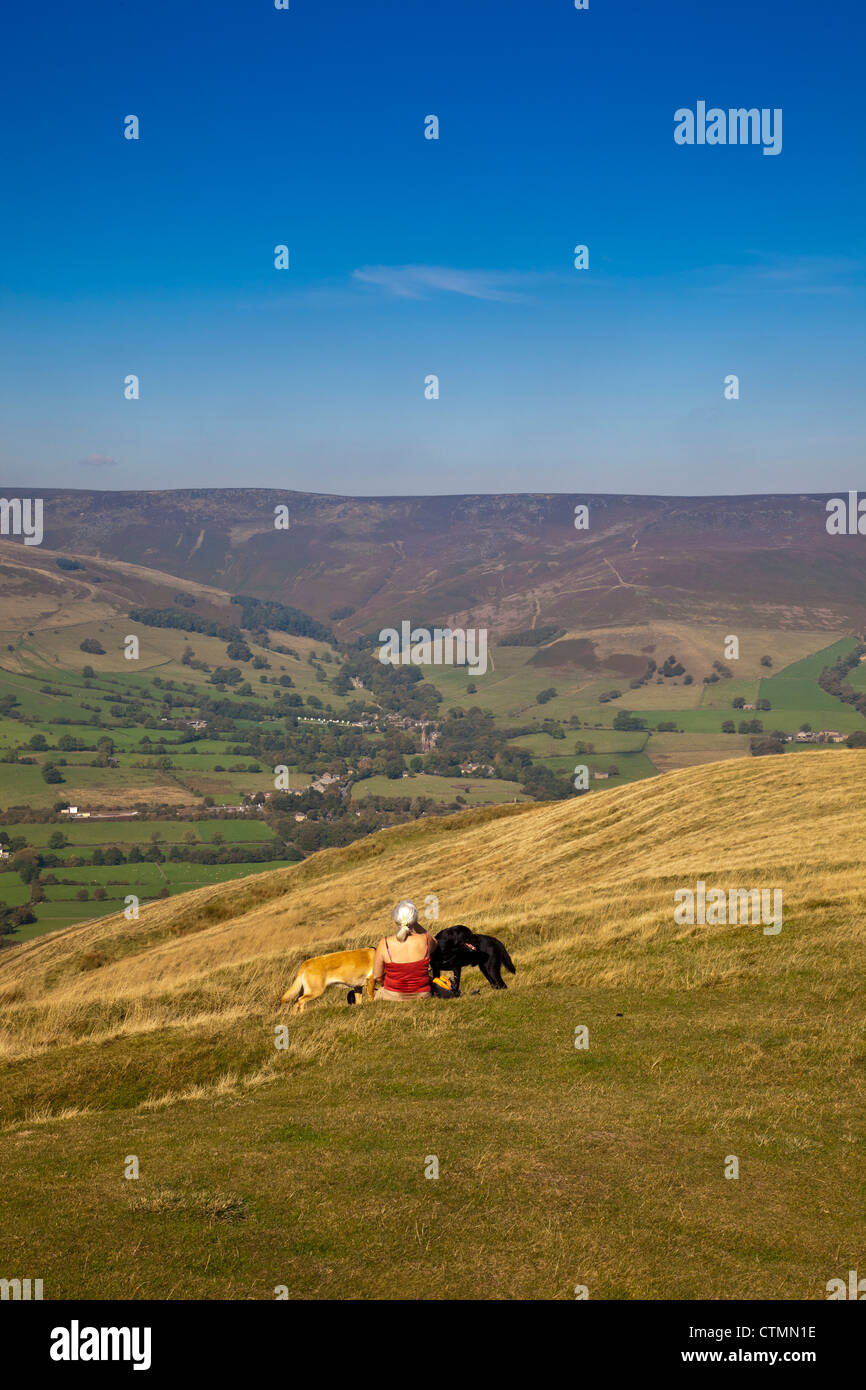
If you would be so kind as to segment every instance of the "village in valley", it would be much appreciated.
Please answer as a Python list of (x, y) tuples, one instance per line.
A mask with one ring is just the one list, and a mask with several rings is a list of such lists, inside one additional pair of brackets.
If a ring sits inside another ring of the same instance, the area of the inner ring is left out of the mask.
[[(169, 607), (141, 609), (42, 629), (9, 629), (0, 670), (0, 941), (10, 944), (73, 922), (301, 859), (408, 820), (498, 803), (571, 798), (715, 758), (762, 756), (861, 742), (866, 731), (863, 644), (855, 638), (791, 633), (775, 640), (783, 658), (766, 654), (767, 634), (748, 634), (741, 662), (709, 659), (717, 638), (681, 628), (675, 655), (651, 628), (600, 636), (547, 625), (503, 635), (492, 645), (490, 670), (382, 663), (375, 632), (348, 641), (302, 613), (272, 605), (262, 615), (257, 600), (230, 601), (228, 613), (242, 613), (242, 625), (206, 618), (193, 594), (181, 588)], [(61, 572), (110, 582), (109, 567), (83, 560), (57, 562)], [(135, 666), (121, 655), (131, 633), (138, 633), (140, 656)]]

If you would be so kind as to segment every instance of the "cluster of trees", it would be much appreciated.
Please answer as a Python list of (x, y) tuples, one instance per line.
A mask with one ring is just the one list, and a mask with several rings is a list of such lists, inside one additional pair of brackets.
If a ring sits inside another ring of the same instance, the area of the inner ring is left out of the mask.
[(620, 709), (615, 716), (613, 723), (613, 729), (623, 731), (637, 731), (646, 729), (646, 720), (625, 709)]
[[(412, 818), (434, 808), (433, 799), (420, 797), (390, 798), (369, 797), (359, 806), (335, 790), (322, 793), (308, 790), (298, 796), (277, 792), (266, 803), (264, 813), (266, 821), (273, 832), (289, 845), (283, 857), (301, 857), (318, 849), (349, 844), (389, 824)], [(300, 822), (295, 821), (297, 813), (307, 818)]]
[[(566, 735), (558, 720), (546, 718), (542, 721), (541, 728), (541, 732), (556, 740), (560, 740), (565, 739)], [(572, 721), (572, 727), (580, 727), (580, 720)], [(516, 731), (511, 730), (511, 737), (517, 737)], [(535, 730), (531, 728), (524, 731), (531, 734)]]
[(332, 632), (324, 625), (300, 610), (276, 601), (262, 600), (246, 595), (234, 595), (230, 602), (241, 607), (241, 627), (254, 632), (266, 632), (270, 629), (334, 644), (336, 640)]
[(704, 684), (716, 683), (721, 679), (729, 679), (733, 677), (733, 672), (729, 667), (719, 660), (713, 661), (713, 672), (702, 679)]
[[(215, 668), (213, 672), (209, 677), (209, 683), (225, 686), (233, 686), (240, 685), (243, 681), (243, 674), (238, 667), (225, 668), (220, 666)], [(252, 693), (251, 688), (248, 687), (248, 694)]]
[(651, 680), (657, 669), (657, 664), (652, 658), (648, 659), (646, 669), (642, 675), (632, 679), (629, 683), (631, 689), (636, 689), (640, 688)]
[(9, 908), (5, 902), (0, 901), (0, 936), (13, 934), (22, 925), (33, 923), (37, 921), (36, 916), (31, 907), (27, 904)]
[(194, 649), (188, 644), (184, 649), (181, 658), (181, 664), (195, 670), (210, 671), (208, 663), (201, 659), (197, 658)]
[[(82, 738), (69, 734), (63, 734), (58, 739), (56, 747), (61, 752), (91, 751), (98, 753), (100, 757), (107, 757), (114, 753), (114, 741), (109, 736), (103, 736), (96, 740), (89, 742)], [(31, 750), (41, 752), (49, 750), (50, 746), (45, 735), (37, 733), (30, 737), (28, 745)], [(61, 766), (66, 765), (61, 759)]]
[(523, 790), (529, 795), (538, 800), (557, 800), (569, 798), (576, 793), (571, 779), (540, 764), (534, 764), (523, 772)]
[[(362, 730), (349, 726), (299, 722), (296, 717), (282, 726), (277, 723), (261, 725), (250, 732), (246, 749), (264, 765), (272, 767), (278, 764), (301, 767), (308, 771), (342, 773), (351, 765), (357, 768), (360, 761), (373, 746), (378, 754), (399, 747), (396, 733), (390, 734), (380, 743), (372, 746), (365, 738)], [(408, 738), (407, 751), (415, 751), (414, 740)]]
[(434, 749), (428, 756), (425, 764), (428, 771), (449, 775), (459, 773), (460, 764), (469, 761), (492, 764), (505, 755), (509, 732), (498, 728), (491, 713), (477, 708), (466, 711), (452, 707), (440, 724), (438, 740)]
[(859, 664), (861, 658), (866, 652), (866, 646), (861, 641), (847, 657), (841, 657), (832, 666), (825, 667), (818, 679), (819, 686), (828, 693), (843, 702), (851, 705), (866, 718), (866, 694), (855, 689), (844, 679), (848, 672)]
[(375, 707), (416, 719), (435, 719), (442, 699), (441, 693), (431, 684), (424, 680), (421, 669), (415, 666), (398, 666), (381, 662), (367, 651), (349, 657), (333, 680), (332, 687), (337, 694), (347, 694), (353, 687), (353, 679), (361, 682), (362, 687), (375, 698)]
[(200, 633), (204, 635), (216, 637), (228, 642), (235, 641), (243, 641), (243, 635), (238, 627), (229, 625), (176, 609), (142, 608), (134, 608), (129, 611), (129, 619), (142, 625)]
[(752, 756), (763, 756), (777, 754), (783, 754), (785, 750), (785, 741), (776, 732), (762, 739), (751, 739), (750, 744), (750, 751)]
[(253, 654), (248, 645), (242, 640), (236, 640), (229, 643), (226, 650), (226, 655), (230, 661), (251, 662)]
[(321, 849), (345, 846), (389, 824), (412, 818), (409, 814), (402, 814), (389, 804), (387, 815), (374, 809), (363, 811), (359, 818), (351, 815), (335, 816), (327, 820), (317, 820), (309, 819), (296, 826), (294, 844), (303, 856)]

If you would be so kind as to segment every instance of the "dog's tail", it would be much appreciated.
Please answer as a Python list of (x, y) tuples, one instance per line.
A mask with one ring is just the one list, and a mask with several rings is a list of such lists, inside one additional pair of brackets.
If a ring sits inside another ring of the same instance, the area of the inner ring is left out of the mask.
[(505, 947), (502, 945), (502, 962), (501, 962), (510, 973), (516, 974), (516, 969)]
[(289, 989), (282, 997), (280, 1002), (292, 1004), (296, 1002), (304, 992), (305, 988), (304, 975), (304, 971), (302, 967), (297, 973)]

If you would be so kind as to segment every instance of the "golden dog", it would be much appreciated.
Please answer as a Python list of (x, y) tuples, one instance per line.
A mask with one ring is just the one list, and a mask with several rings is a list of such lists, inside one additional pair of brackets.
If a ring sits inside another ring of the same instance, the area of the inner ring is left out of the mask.
[(281, 1003), (292, 1003), (291, 1013), (302, 1013), (308, 1003), (322, 995), (327, 987), (336, 984), (345, 987), (350, 991), (365, 989), (368, 999), (372, 1000), (374, 995), (373, 969), (375, 952), (371, 947), (334, 953), (308, 959), (301, 964), (288, 991), (282, 996)]

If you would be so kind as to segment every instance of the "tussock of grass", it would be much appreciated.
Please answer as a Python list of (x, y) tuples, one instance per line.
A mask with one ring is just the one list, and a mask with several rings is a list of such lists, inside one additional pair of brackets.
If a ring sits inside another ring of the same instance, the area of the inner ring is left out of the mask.
[(202, 1216), (210, 1223), (217, 1221), (235, 1221), (244, 1219), (249, 1214), (245, 1200), (227, 1195), (199, 1190), (182, 1191), (166, 1188), (159, 1188), (149, 1194), (136, 1194), (131, 1199), (129, 1205), (131, 1212), (161, 1215), (183, 1212)]

